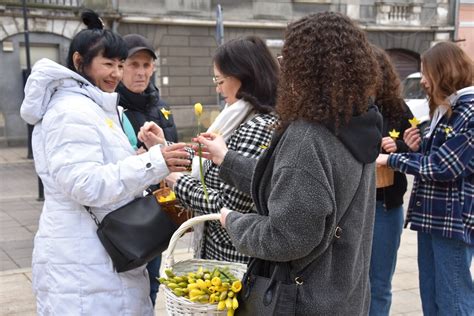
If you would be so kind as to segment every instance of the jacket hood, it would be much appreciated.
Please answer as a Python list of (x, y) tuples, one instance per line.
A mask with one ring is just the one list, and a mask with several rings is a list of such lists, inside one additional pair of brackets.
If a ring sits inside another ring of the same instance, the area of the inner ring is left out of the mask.
[(25, 96), (21, 106), (20, 113), (22, 118), (28, 123), (33, 125), (40, 121), (49, 109), (52, 96), (59, 90), (66, 90), (71, 93), (81, 94), (86, 96), (105, 109), (110, 110), (116, 106), (117, 102), (117, 94), (104, 92), (92, 84), (79, 74), (59, 64), (48, 59), (40, 59), (34, 66), (25, 86)]
[(462, 96), (467, 95), (474, 95), (474, 86), (469, 86), (458, 91), (450, 96), (449, 97), (449, 101), (451, 105), (455, 105), (456, 103)]
[(337, 136), (341, 141), (357, 160), (363, 163), (370, 163), (375, 161), (380, 151), (382, 135), (382, 128), (383, 122), (382, 117), (375, 105), (371, 105), (366, 113), (359, 116), (355, 116), (352, 118), (347, 126), (340, 128), (339, 132)]

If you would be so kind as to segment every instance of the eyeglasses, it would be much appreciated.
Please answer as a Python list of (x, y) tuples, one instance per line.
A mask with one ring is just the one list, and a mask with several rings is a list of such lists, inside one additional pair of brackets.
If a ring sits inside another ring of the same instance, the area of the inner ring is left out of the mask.
[(227, 76), (220, 78), (219, 78), (215, 76), (213, 76), (212, 79), (214, 84), (217, 85), (222, 85), (224, 83), (224, 79), (228, 77)]

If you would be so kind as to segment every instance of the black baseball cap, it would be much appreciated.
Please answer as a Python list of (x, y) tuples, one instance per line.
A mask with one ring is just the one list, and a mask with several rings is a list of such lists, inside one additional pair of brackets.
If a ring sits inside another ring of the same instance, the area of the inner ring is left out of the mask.
[(149, 42), (146, 38), (138, 34), (129, 34), (124, 36), (123, 37), (123, 38), (126, 44), (128, 51), (128, 57), (132, 56), (136, 52), (141, 50), (145, 50), (150, 53), (150, 55), (154, 58), (152, 59), (157, 59), (157, 57), (153, 49), (153, 48)]

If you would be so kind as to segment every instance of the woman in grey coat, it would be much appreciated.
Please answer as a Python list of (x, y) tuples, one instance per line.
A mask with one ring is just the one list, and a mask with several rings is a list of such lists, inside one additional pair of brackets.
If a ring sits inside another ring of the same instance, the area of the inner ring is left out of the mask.
[(250, 192), (259, 214), (243, 214), (223, 208), (221, 220), (237, 250), (260, 261), (289, 263), (291, 280), (298, 279), (296, 306), (296, 315), (367, 315), (370, 297), (370, 290), (368, 277), (375, 205), (375, 177), (374, 162), (378, 154), (381, 138), (381, 116), (369, 102), (378, 76), (377, 64), (365, 35), (349, 18), (337, 13), (319, 13), (302, 18), (288, 26), (282, 53), (281, 74), (277, 106), (280, 123), (270, 146), (259, 160), (246, 158), (233, 151), (226, 149), (219, 135), (207, 134), (198, 137), (198, 141), (206, 146), (208, 151), (205, 156), (221, 166), (220, 175), (226, 182), (245, 192)]

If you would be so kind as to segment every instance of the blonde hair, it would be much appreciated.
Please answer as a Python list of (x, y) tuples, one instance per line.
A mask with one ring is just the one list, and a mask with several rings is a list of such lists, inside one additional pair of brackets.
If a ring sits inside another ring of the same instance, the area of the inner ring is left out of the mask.
[(449, 116), (451, 113), (451, 108), (447, 99), (450, 95), (461, 89), (472, 85), (474, 80), (474, 66), (472, 61), (468, 55), (459, 47), (455, 44), (451, 42), (441, 42), (429, 49), (421, 56), (421, 60), (423, 67), (423, 74), (429, 82), (429, 88), (427, 92), (429, 100), (430, 118), (438, 106), (447, 106)]

